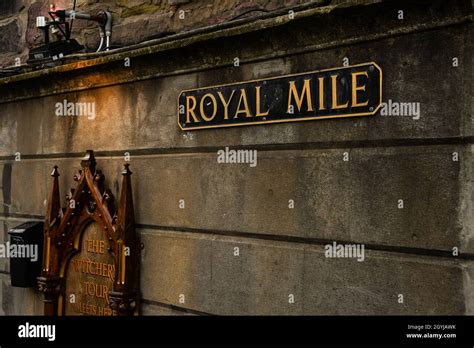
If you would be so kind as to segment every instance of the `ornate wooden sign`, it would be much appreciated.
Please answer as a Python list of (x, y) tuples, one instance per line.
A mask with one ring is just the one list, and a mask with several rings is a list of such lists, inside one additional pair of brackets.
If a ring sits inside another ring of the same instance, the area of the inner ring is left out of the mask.
[(231, 84), (182, 91), (178, 99), (178, 122), (181, 129), (186, 130), (286, 122), (302, 121), (333, 118), (373, 115), (377, 112), (381, 105), (382, 95), (382, 70), (376, 63), (366, 63), (349, 67), (337, 68)]
[(134, 215), (129, 165), (125, 163), (125, 168), (122, 172), (122, 187), (117, 212), (114, 208), (114, 198), (110, 190), (104, 187), (104, 176), (100, 170), (96, 170), (96, 161), (90, 149), (81, 163), (82, 169), (74, 177), (78, 187), (71, 189), (66, 197), (68, 202), (67, 208), (60, 208), (58, 170), (56, 165), (52, 173), (53, 183), (45, 220), (43, 265), (42, 274), (38, 279), (38, 288), (44, 293), (45, 315), (139, 315), (139, 285), (140, 241), (134, 229)]

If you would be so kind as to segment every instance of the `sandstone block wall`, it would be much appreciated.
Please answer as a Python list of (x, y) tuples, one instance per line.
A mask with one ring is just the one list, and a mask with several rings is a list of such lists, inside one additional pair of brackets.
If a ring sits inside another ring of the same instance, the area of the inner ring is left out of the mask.
[[(124, 52), (53, 69), (0, 79), (0, 166), (3, 240), (8, 229), (28, 219), (42, 219), (51, 182), (49, 175), (52, 165), (59, 164), (61, 193), (66, 194), (85, 149), (94, 149), (109, 186), (117, 197), (125, 151), (130, 153), (137, 226), (143, 242), (141, 281), (144, 314), (474, 314), (474, 271), (472, 67), (472, 2), (456, 0), (452, 1), (350, 1), (296, 13), (295, 19), (281, 16), (130, 52)], [(374, 61), (383, 68), (384, 101), (420, 102), (420, 117), (379, 116), (182, 132), (177, 125), (177, 100), (180, 90), (342, 66), (346, 57), (353, 64)], [(2, 314), (40, 314), (41, 300), (36, 291), (9, 287), (8, 261), (0, 260)], [(55, 103), (65, 100), (95, 102), (97, 115), (94, 120), (55, 116)], [(258, 166), (218, 164), (216, 152), (225, 147), (258, 150)], [(366, 260), (325, 258), (324, 246), (335, 241), (365, 244)], [(295, 209), (288, 209), (288, 200), (295, 200)], [(124, 68), (125, 58), (131, 58), (131, 67)], [(240, 67), (233, 66), (235, 56), (240, 59)], [(178, 208), (181, 198), (186, 202), (185, 209)], [(21, 153), (22, 161), (15, 161), (15, 152)], [(453, 247), (460, 250), (460, 256), (453, 256)], [(233, 256), (237, 246), (241, 256)], [(397, 18), (401, 9), (405, 19)]]
[[(251, 1), (237, 0), (87, 0), (77, 0), (75, 10), (94, 14), (101, 10), (107, 10), (112, 13), (114, 22), (112, 44), (116, 46), (124, 46), (138, 43), (149, 39), (215, 24), (228, 22), (234, 19), (249, 17), (275, 10), (311, 2), (307, 0), (257, 0)], [(42, 33), (36, 29), (36, 16), (47, 16), (51, 5), (55, 5), (56, 9), (72, 9), (74, 0), (7, 0), (0, 5), (0, 68), (15, 64), (15, 58), (20, 58), (21, 63), (25, 63), (28, 57), (28, 50), (43, 43)], [(93, 23), (76, 20), (73, 26), (73, 37), (86, 47), (86, 51), (95, 52), (99, 45), (100, 38), (97, 26)]]

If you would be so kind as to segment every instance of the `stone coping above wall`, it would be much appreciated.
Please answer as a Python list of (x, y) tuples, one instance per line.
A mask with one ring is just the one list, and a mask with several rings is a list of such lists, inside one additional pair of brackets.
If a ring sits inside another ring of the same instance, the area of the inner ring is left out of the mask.
[[(6, 84), (26, 79), (29, 79), (53, 73), (65, 72), (78, 69), (104, 64), (116, 61), (121, 61), (125, 58), (130, 58), (184, 47), (196, 43), (223, 37), (236, 35), (269, 28), (285, 24), (292, 20), (288, 15), (287, 10), (282, 11), (277, 11), (270, 16), (266, 15), (255, 18), (237, 20), (230, 22), (208, 26), (168, 36), (163, 38), (152, 40), (122, 48), (98, 53), (92, 53), (76, 54), (65, 57), (63, 60), (67, 64), (62, 65), (35, 71), (22, 73), (12, 76), (0, 79), (0, 84)], [(342, 5), (340, 4), (314, 8), (298, 11), (297, 17), (300, 18), (327, 13)], [(367, 3), (372, 3), (375, 1), (364, 1)]]
[[(336, 1), (327, 6), (312, 8), (296, 12), (292, 20), (285, 10), (256, 18), (238, 20), (198, 29), (108, 52), (97, 54), (79, 54), (66, 57), (64, 65), (0, 78), (0, 104), (8, 102), (67, 92), (77, 91), (164, 76), (208, 69), (232, 66), (234, 57), (239, 57), (241, 64), (332, 48), (345, 46), (432, 29), (472, 22), (472, 15), (464, 0), (456, 0), (449, 3), (438, 0), (429, 3), (437, 10), (428, 12), (420, 10), (421, 6), (410, 8), (410, 1), (393, 2), (368, 0), (366, 1)], [(220, 56), (204, 54), (206, 45), (215, 41), (223, 44)], [(390, 20), (400, 7), (412, 11), (402, 23)], [(123, 69), (124, 61), (134, 57), (134, 68)], [(167, 70), (161, 62), (157, 64), (156, 59), (162, 59), (166, 62)], [(61, 74), (62, 78), (59, 82), (57, 74)], [(174, 55), (172, 59), (164, 55)], [(287, 44), (290, 39), (293, 45)]]

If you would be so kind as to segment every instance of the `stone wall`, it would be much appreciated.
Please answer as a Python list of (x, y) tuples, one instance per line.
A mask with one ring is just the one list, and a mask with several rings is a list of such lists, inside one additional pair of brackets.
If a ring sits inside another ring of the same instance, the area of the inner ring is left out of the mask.
[[(285, 15), (105, 56), (45, 70), (0, 79), (0, 171), (2, 175), (3, 239), (8, 229), (28, 219), (42, 219), (51, 182), (49, 174), (54, 163), (60, 166), (61, 195), (67, 192), (85, 149), (94, 149), (108, 184), (118, 196), (120, 169), (126, 152), (130, 153), (137, 226), (143, 243), (141, 278), (143, 314), (474, 314), (474, 275), (472, 47), (472, 1), (457, 0), (451, 1), (356, 1), (298, 12), (293, 20)], [(347, 57), (352, 64), (374, 61), (383, 68), (384, 101), (420, 102), (420, 117), (380, 116), (182, 132), (177, 125), (177, 98), (180, 90), (341, 66)], [(41, 314), (41, 299), (35, 290), (9, 287), (8, 261), (1, 260), (2, 314)], [(362, 243), (366, 249), (365, 261), (325, 258), (324, 246), (334, 241)], [(97, 115), (94, 120), (55, 116), (55, 104), (64, 100), (95, 102)], [(216, 163), (216, 152), (225, 147), (258, 150), (258, 167)], [(180, 199), (185, 200), (185, 209), (178, 208)], [(295, 201), (295, 209), (287, 207), (290, 199)], [(233, 64), (235, 56), (241, 60), (238, 68)], [(459, 249), (461, 255), (453, 256), (453, 248)], [(21, 153), (21, 161), (15, 161), (16, 152)], [(126, 59), (130, 59), (130, 67), (123, 66)], [(233, 255), (237, 246), (240, 256)]]
[[(145, 40), (206, 26), (227, 22), (233, 19), (258, 15), (267, 12), (312, 1), (298, 0), (257, 0), (253, 1), (235, 0), (77, 0), (76, 10), (94, 14), (101, 10), (107, 10), (112, 13), (114, 22), (112, 44), (116, 46), (124, 46), (141, 42)], [(72, 9), (73, 0), (9, 0), (0, 5), (0, 68), (15, 64), (15, 58), (19, 58), (22, 63), (26, 62), (28, 50), (43, 43), (41, 32), (35, 26), (37, 16), (47, 16), (50, 5), (54, 4), (57, 9)], [(86, 51), (93, 52), (98, 48), (100, 39), (98, 27), (93, 23), (76, 20), (73, 26), (73, 37), (86, 46)]]

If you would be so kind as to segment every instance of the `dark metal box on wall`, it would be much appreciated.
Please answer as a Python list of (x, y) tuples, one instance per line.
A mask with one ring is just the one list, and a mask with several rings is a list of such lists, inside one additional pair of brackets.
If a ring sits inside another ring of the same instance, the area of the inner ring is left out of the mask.
[(37, 281), (36, 278), (40, 275), (41, 271), (43, 236), (43, 229), (44, 223), (37, 221), (29, 221), (9, 230), (10, 240), (9, 251), (10, 255), (10, 269), (11, 285), (14, 287), (34, 287)]

